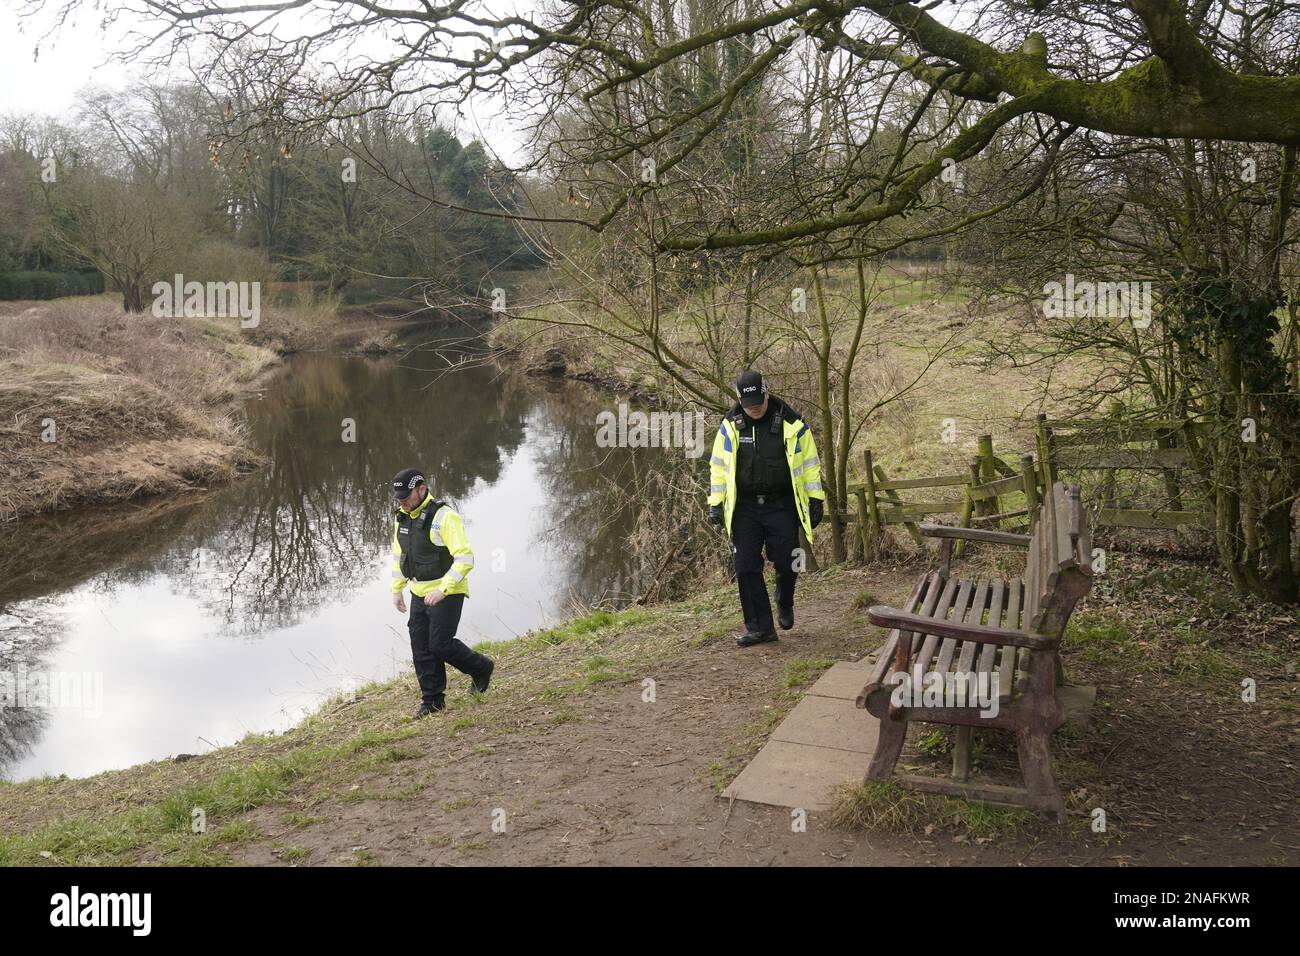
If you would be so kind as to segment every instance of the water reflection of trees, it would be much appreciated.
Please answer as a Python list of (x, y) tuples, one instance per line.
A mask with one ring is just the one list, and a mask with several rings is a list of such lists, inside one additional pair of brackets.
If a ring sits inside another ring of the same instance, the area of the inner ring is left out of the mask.
[[(611, 401), (584, 387), (555, 383), (541, 395), (538, 384), (480, 364), (439, 375), (444, 364), (429, 350), (391, 359), (343, 359), (327, 354), (299, 356), (248, 409), (248, 427), (271, 464), (219, 491), (112, 509), (88, 509), (29, 522), (0, 558), (0, 604), (69, 588), (97, 575), (94, 588), (106, 593), (164, 576), (207, 609), (229, 632), (254, 636), (319, 613), (323, 607), (347, 601), (386, 565), (391, 513), (389, 483), (394, 472), (413, 463), (425, 469), (437, 494), (463, 500), (478, 482), (495, 483), (530, 431), (547, 500), (541, 542), (553, 555), (568, 594), (583, 601), (639, 594), (648, 558), (634, 554), (627, 544), (639, 507), (665, 507), (640, 500), (648, 472), (662, 463), (663, 449), (599, 449), (595, 443), (595, 415)], [(342, 441), (343, 419), (355, 420), (355, 443)]]
[(184, 497), (159, 498), (144, 502), (98, 507), (83, 507), (70, 511), (24, 519), (20, 524), (0, 530), (0, 610), (11, 604), (52, 593), (70, 590), (111, 568), (134, 579), (152, 574), (185, 530), (198, 516), (207, 497), (199, 492)]
[(44, 734), (50, 718), (50, 708), (42, 704), (38, 688), (48, 687), (44, 679), (50, 672), (47, 662), (56, 646), (60, 628), (61, 609), (57, 599), (49, 598), (26, 608), (21, 615), (9, 614), (0, 607), (0, 642), (0, 779), (9, 779), (11, 767), (31, 755)]
[[(434, 361), (416, 354), (401, 360), (342, 359), (327, 355), (299, 355), (248, 410), (248, 427), (271, 463), (212, 496), (197, 494), (136, 508), (82, 509), (29, 522), (5, 537), (0, 563), (0, 602), (17, 601), (74, 586), (98, 574), (95, 589), (108, 592), (165, 574), (238, 633), (252, 634), (295, 623), (303, 614), (346, 599), (369, 580), (391, 533), (391, 476), (411, 463), (423, 467), (438, 495), (463, 497), (479, 479), (494, 483), (522, 441), (529, 397), (517, 389), (503, 391), (492, 368), (470, 366), (445, 376), (433, 373)], [(355, 421), (355, 442), (343, 442), (344, 418)]]
[[(203, 567), (192, 567), (198, 598), (242, 634), (293, 624), (304, 614), (346, 600), (372, 578), (378, 555), (385, 555), (391, 530), (390, 479), (395, 472), (412, 464), (424, 469), (438, 495), (463, 496), (478, 480), (497, 481), (505, 460), (523, 440), (526, 403), (522, 396), (504, 406), (492, 400), (497, 389), (487, 368), (467, 368), (449, 376), (435, 377), (415, 361), (343, 360), (328, 356), (300, 356), (265, 398), (251, 408), (249, 425), (273, 464), (232, 490), (228, 506), (213, 509), (194, 528)], [(343, 442), (344, 418), (355, 421), (355, 442)]]
[[(46, 595), (64, 593), (92, 579), (95, 591), (107, 594), (160, 581), (200, 603), (228, 632), (253, 637), (320, 614), (323, 606), (346, 601), (386, 571), (391, 512), (389, 481), (396, 471), (413, 463), (425, 469), (438, 495), (464, 500), (479, 482), (495, 484), (528, 436), (544, 493), (540, 540), (516, 542), (518, 547), (543, 547), (555, 557), (548, 577), (575, 600), (625, 599), (639, 593), (654, 555), (643, 558), (627, 547), (640, 508), (677, 506), (640, 500), (648, 475), (667, 461), (660, 449), (601, 449), (595, 443), (596, 413), (612, 403), (597, 392), (567, 383), (540, 384), (487, 366), (467, 366), (442, 376), (433, 357), (419, 353), (397, 359), (345, 359), (328, 355), (297, 357), (248, 410), (248, 427), (271, 464), (218, 491), (193, 493), (114, 507), (85, 508), (26, 521), (0, 538), (0, 608)], [(0, 770), (28, 753), (42, 734), (42, 713), (10, 710), (0, 713)], [(345, 417), (356, 420), (356, 443), (341, 441)], [(44, 643), (25, 662), (30, 669), (43, 668)]]
[(570, 593), (584, 600), (604, 599), (619, 604), (641, 594), (659, 555), (639, 553), (629, 542), (637, 527), (638, 511), (648, 508), (681, 509), (684, 502), (646, 497), (653, 473), (671, 465), (668, 456), (683, 456), (682, 449), (642, 448), (601, 448), (595, 443), (597, 413), (605, 409), (616, 411), (620, 399), (565, 385), (550, 389), (544, 437), (538, 444), (539, 477), (547, 486), (551, 517), (549, 531), (568, 563)]
[[(2, 706), (0, 710), (0, 779), (7, 779), (10, 768), (20, 760), (29, 756), (42, 736), (49, 712), (42, 708), (27, 706)], [(9, 670), (13, 675), (11, 679), (16, 687), (18, 668), (7, 662), (0, 661), (0, 670)], [(4, 694), (5, 690), (0, 690), (0, 695)]]

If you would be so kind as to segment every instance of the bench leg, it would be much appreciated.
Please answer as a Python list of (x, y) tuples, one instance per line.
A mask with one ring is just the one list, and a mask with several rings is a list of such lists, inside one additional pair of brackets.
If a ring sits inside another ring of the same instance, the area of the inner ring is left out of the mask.
[(1052, 768), (1050, 750), (1050, 733), (1023, 727), (1016, 730), (1017, 748), (1026, 791), (1037, 808), (1054, 813), (1059, 823), (1065, 822), (1065, 804)]
[(901, 753), (906, 737), (907, 722), (902, 720), (884, 719), (879, 721), (878, 740), (866, 776), (866, 780), (886, 780), (892, 775), (897, 760)]
[(953, 751), (952, 777), (957, 781), (969, 781), (971, 767), (973, 728), (968, 725), (960, 725), (955, 728)]

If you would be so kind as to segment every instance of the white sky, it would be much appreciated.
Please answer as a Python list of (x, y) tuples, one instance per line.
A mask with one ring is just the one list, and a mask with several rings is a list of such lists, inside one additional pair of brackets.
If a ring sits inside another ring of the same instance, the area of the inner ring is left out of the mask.
[[(124, 46), (127, 24), (121, 22), (106, 35), (89, 3), (76, 24), (68, 25), (51, 39), (42, 39), (52, 25), (52, 4), (33, 18), (17, 16), (23, 0), (0, 0), (0, 113), (36, 113), (71, 121), (79, 101), (79, 92), (89, 85), (117, 88), (127, 87), (137, 71), (109, 57)], [(465, 118), (456, 124), (456, 131), (462, 139), (475, 138), (483, 140), (507, 163), (519, 163), (523, 136), (496, 119), (500, 112), (490, 103), (474, 102), (465, 110)], [(34, 49), (40, 42), (40, 56), (34, 59)], [(181, 64), (178, 75), (188, 75)]]
[(50, 19), (42, 14), (34, 20), (20, 19), (17, 14), (20, 0), (0, 0), (0, 61), (3, 80), (0, 84), (0, 113), (33, 113), (69, 118), (77, 100), (77, 91), (93, 81), (109, 87), (120, 87), (128, 76), (119, 64), (102, 65), (111, 47), (89, 15), (73, 29), (65, 29), (55, 40), (43, 42), (39, 59), (34, 61), (34, 47), (50, 26)]

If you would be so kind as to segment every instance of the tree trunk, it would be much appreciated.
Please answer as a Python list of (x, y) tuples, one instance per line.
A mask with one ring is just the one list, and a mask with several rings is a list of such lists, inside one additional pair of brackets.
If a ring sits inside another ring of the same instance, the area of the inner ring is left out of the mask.
[(122, 288), (123, 310), (129, 313), (142, 313), (144, 309), (142, 290), (137, 283), (124, 283)]
[(830, 327), (819, 273), (815, 269), (813, 275), (817, 298), (822, 337), (821, 348), (817, 352), (819, 401), (822, 424), (822, 444), (819, 450), (826, 516), (830, 525), (832, 542), (832, 563), (839, 564), (847, 560), (841, 515), (842, 498), (837, 481), (837, 444), (832, 411), (833, 403), (829, 380), (832, 340)]

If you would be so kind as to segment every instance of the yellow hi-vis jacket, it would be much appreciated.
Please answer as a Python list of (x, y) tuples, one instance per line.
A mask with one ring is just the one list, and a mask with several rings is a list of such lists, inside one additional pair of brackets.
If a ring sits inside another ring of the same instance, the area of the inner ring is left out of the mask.
[[(435, 514), (429, 529), (430, 540), (434, 545), (447, 548), (453, 556), (453, 564), (441, 579), (426, 581), (410, 581), (412, 596), (423, 598), (436, 589), (440, 589), (446, 594), (469, 594), (466, 576), (474, 565), (474, 556), (469, 544), (461, 517), (445, 503)], [(392, 591), (397, 594), (404, 590), (408, 582), (401, 571), (401, 550), (398, 540), (398, 523), (395, 516), (393, 535)], [(420, 518), (424, 508), (435, 499), (428, 493), (423, 502), (409, 513), (412, 518)]]
[[(769, 401), (781, 402), (777, 412), (782, 415), (784, 444), (796, 501), (796, 508), (802, 527), (811, 543), (813, 533), (808, 505), (809, 498), (824, 500), (819, 459), (812, 432), (793, 410), (774, 396), (769, 396)], [(739, 442), (739, 424), (745, 420), (745, 414), (738, 402), (723, 419), (714, 442), (710, 466), (710, 488), (708, 502), (710, 506), (723, 504), (726, 530), (730, 536), (736, 500), (736, 467)]]

